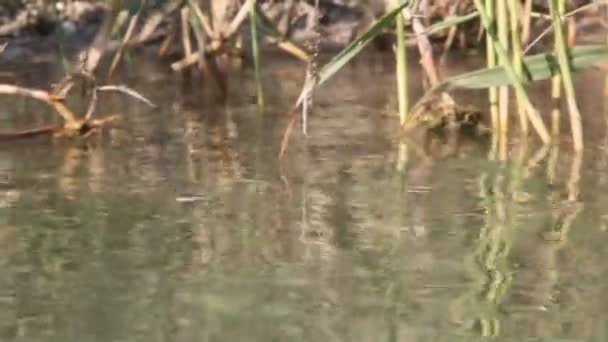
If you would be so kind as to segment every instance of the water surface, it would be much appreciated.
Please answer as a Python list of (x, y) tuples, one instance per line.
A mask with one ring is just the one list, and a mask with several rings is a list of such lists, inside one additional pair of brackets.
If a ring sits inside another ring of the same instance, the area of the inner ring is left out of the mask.
[[(370, 56), (357, 61), (317, 93), (307, 139), (297, 126), (283, 162), (276, 157), (287, 120), (281, 114), (297, 96), (304, 73), (300, 64), (277, 58), (265, 75), (266, 113), (256, 111), (251, 71), (232, 76), (227, 101), (219, 101), (213, 85), (172, 75), (164, 65), (142, 58), (124, 71), (123, 80), (160, 104), (155, 110), (116, 95), (103, 96), (99, 113), (123, 113), (123, 121), (104, 135), (84, 143), (37, 140), (3, 143), (0, 157), (0, 341), (472, 341), (492, 337), (497, 341), (605, 341), (608, 337), (608, 267), (605, 261), (608, 257), (608, 142), (602, 94), (604, 75), (592, 70), (580, 76), (579, 96), (587, 130), (587, 148), (581, 160), (572, 155), (566, 128), (560, 146), (543, 150), (532, 137), (529, 144), (512, 143), (509, 163), (489, 160), (487, 142), (466, 141), (446, 157), (425, 154), (422, 143), (396, 139), (395, 96), (390, 56)], [(27, 127), (52, 121), (46, 108), (25, 99), (0, 98), (0, 127)], [(61, 76), (55, 64), (16, 69), (19, 84), (44, 86)], [(547, 113), (548, 86), (535, 86), (535, 99)], [(460, 102), (482, 104), (484, 96), (482, 92), (458, 94)], [(455, 73), (472, 66), (457, 63), (444, 73)], [(420, 95), (420, 84), (411, 84), (412, 99)]]

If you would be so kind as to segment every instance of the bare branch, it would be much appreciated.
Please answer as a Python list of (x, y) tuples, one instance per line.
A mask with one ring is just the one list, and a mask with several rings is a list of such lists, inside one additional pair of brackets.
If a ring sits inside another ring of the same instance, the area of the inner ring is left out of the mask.
[(225, 34), (225, 38), (229, 38), (233, 36), (238, 30), (243, 22), (246, 18), (251, 7), (254, 1), (255, 0), (247, 0), (242, 6), (237, 14), (230, 24)]
[(87, 111), (85, 115), (85, 121), (89, 121), (92, 117), (95, 111), (97, 102), (97, 87), (94, 87), (92, 93), (91, 98)]
[(48, 103), (50, 101), (50, 97), (48, 92), (43, 90), (27, 88), (6, 84), (0, 84), (0, 94), (15, 95), (19, 95), (32, 98), (41, 101)]
[(71, 124), (77, 121), (74, 116), (72, 112), (59, 101), (53, 98), (53, 96), (46, 91), (42, 90), (26, 88), (13, 85), (4, 84), (0, 84), (0, 94), (15, 95), (19, 95), (32, 98), (46, 103), (50, 106), (54, 108), (57, 112), (66, 122), (66, 124)]

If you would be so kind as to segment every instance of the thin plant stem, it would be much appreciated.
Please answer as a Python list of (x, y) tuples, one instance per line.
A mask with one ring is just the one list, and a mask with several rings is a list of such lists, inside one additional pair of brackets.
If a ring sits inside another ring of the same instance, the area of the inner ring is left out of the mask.
[[(408, 109), (408, 95), (407, 72), (407, 54), (405, 40), (403, 12), (396, 16), (396, 31), (397, 39), (396, 64), (398, 95), (400, 124), (403, 125), (406, 120)], [(401, 0), (396, 0), (395, 5), (399, 5)]]
[[(518, 1), (508, 1), (510, 25), (513, 62), (517, 75), (520, 79), (522, 76), (523, 65), (522, 58), (522, 47), (520, 33), (520, 5)], [(522, 135), (527, 135), (529, 130), (527, 116), (526, 118), (524, 107), (521, 98), (516, 94), (517, 107)]]
[(192, 53), (192, 46), (190, 32), (190, 23), (189, 25), (190, 14), (189, 7), (185, 6), (181, 10), (180, 14), (181, 24), (182, 46), (183, 47), (185, 56), (190, 56)]
[(261, 74), (261, 60), (259, 46), (258, 32), (256, 18), (256, 0), (250, 2), (249, 17), (251, 34), (252, 50), (254, 64), (254, 68), (256, 89), (256, 95), (258, 108), (261, 112), (264, 107), (264, 97), (262, 81)]
[(491, 42), (494, 46), (496, 52), (501, 59), (508, 62), (502, 66), (514, 87), (515, 91), (522, 98), (529, 119), (543, 143), (548, 144), (551, 142), (551, 138), (543, 121), (538, 112), (531, 102), (526, 92), (521, 80), (517, 76), (516, 72), (511, 64), (508, 60), (508, 56), (504, 47), (497, 41), (496, 34), (487, 15), (485, 7), (481, 0), (474, 0), (476, 6), (480, 15), (481, 20), (485, 28), (489, 31)]
[(531, 20), (532, 4), (533, 0), (525, 0), (523, 13), (522, 14), (522, 25), (521, 38), (521, 42), (524, 46), (529, 41), (530, 35)]
[[(509, 118), (509, 90), (507, 86), (501, 86), (499, 89), (499, 99), (498, 106), (499, 104), (500, 140), (499, 154), (502, 160), (506, 159), (506, 155)], [(509, 24), (507, 6), (507, 2), (512, 0), (498, 0), (496, 8), (496, 20), (499, 43), (508, 51), (509, 47)], [(499, 56), (499, 63), (503, 65), (510, 62), (506, 59)]]
[(551, 92), (552, 100), (551, 123), (551, 132), (555, 140), (558, 136), (560, 131), (560, 126), (561, 112), (560, 108), (561, 90), (561, 75), (557, 75), (552, 78), (552, 87)]
[[(491, 117), (492, 124), (492, 128), (495, 133), (498, 133), (499, 128), (498, 105), (498, 92), (497, 87), (491, 87), (489, 90), (489, 98)], [(496, 58), (496, 53), (493, 46), (492, 42), (492, 38), (488, 29), (486, 29), (486, 52), (487, 64), (488, 68), (492, 68), (496, 66), (497, 63)], [(494, 13), (494, 0), (486, 0), (487, 15), (489, 16), (490, 24), (493, 28), (495, 24)]]
[(583, 132), (580, 112), (576, 100), (576, 95), (574, 89), (574, 84), (568, 57), (568, 48), (566, 38), (563, 31), (562, 24), (562, 19), (564, 4), (564, 0), (551, 0), (550, 5), (550, 9), (553, 22), (557, 55), (564, 89), (569, 110), (570, 122), (575, 152), (581, 152), (584, 146), (583, 141)]
[(114, 57), (110, 66), (108, 74), (108, 78), (111, 78), (119, 64), (122, 58), (125, 49), (128, 43), (132, 37), (135, 31), (136, 26), (139, 20), (140, 12), (132, 17), (129, 22), (128, 27), (123, 37), (121, 44)]
[[(558, 74), (553, 77), (551, 81), (552, 85), (551, 92), (552, 100), (551, 123), (551, 132), (554, 138), (557, 139), (559, 135), (561, 123), (561, 113), (560, 102), (562, 94), (561, 90), (562, 86), (562, 78), (560, 74)], [(558, 36), (554, 34), (554, 43), (556, 47), (558, 44)], [(554, 29), (552, 25), (545, 29), (547, 33)]]

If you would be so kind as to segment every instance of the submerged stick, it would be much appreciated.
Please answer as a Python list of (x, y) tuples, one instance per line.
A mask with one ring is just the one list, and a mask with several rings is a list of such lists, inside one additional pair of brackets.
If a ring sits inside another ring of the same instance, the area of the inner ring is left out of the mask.
[(47, 135), (47, 136), (51, 136), (55, 134), (63, 129), (63, 125), (51, 125), (48, 126), (26, 130), (18, 131), (0, 131), (0, 141), (4, 141), (15, 140)]
[(289, 121), (282, 138), (281, 141), (279, 156), (279, 159), (283, 159), (288, 147), (291, 134), (295, 125), (297, 117), (296, 115), (291, 115), (291, 119)]
[(81, 137), (86, 138), (92, 133), (105, 126), (118, 120), (120, 116), (114, 115), (109, 116), (101, 119), (86, 121), (79, 121), (80, 125), (77, 129), (72, 128), (65, 125), (50, 125), (36, 128), (17, 131), (0, 131), (0, 141), (8, 141), (39, 137), (41, 136), (58, 137), (64, 136), (71, 137)]

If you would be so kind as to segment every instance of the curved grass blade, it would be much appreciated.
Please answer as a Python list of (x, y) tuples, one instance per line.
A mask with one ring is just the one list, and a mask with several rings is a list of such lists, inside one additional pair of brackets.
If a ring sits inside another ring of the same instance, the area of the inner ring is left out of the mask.
[(318, 75), (316, 84), (317, 86), (322, 84), (328, 80), (363, 49), (366, 45), (386, 28), (393, 24), (394, 18), (401, 13), (401, 10), (410, 4), (411, 0), (407, 0), (400, 4), (391, 11), (386, 14), (374, 23), (365, 33), (355, 40), (334, 57), (332, 60), (320, 68)]

